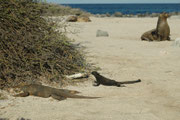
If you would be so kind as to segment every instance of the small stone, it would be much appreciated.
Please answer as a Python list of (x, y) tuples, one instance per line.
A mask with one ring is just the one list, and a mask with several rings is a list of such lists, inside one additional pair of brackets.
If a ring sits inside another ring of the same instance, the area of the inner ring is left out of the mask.
[(97, 30), (96, 35), (96, 37), (108, 37), (109, 35), (107, 31)]
[(180, 38), (176, 38), (173, 44), (173, 46), (178, 47), (180, 47)]

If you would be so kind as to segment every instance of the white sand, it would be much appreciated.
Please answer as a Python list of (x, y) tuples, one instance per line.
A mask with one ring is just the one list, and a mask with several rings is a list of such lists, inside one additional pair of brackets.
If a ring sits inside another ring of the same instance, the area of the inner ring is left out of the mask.
[[(101, 86), (97, 87), (93, 87), (91, 81), (79, 84), (79, 86), (70, 86), (66, 88), (82, 91), (81, 95), (95, 96), (99, 96), (103, 98), (90, 100), (74, 99), (69, 99), (62, 101), (57, 101), (50, 98), (43, 98), (30, 96), (25, 98), (19, 98), (9, 97), (10, 100), (0, 101), (0, 118), (11, 118), (13, 120), (21, 117), (28, 118), (32, 120), (179, 120), (180, 118), (180, 48), (172, 46), (173, 41), (151, 42), (141, 41), (140, 38), (141, 34), (146, 31), (156, 27), (157, 18), (91, 18), (93, 22), (87, 23), (72, 23), (72, 28), (80, 31), (79, 35), (68, 35), (72, 38), (76, 39), (76, 43), (80, 42), (87, 47), (88, 55), (88, 59), (93, 62), (99, 67), (102, 68), (101, 74), (107, 77), (112, 78), (118, 81), (142, 79), (141, 83), (130, 85), (122, 88)], [(174, 39), (180, 36), (180, 20), (177, 16), (168, 20), (171, 30), (171, 38)], [(110, 37), (102, 37), (96, 38), (96, 32), (98, 29), (108, 31)], [(95, 80), (92, 76), (88, 79)]]

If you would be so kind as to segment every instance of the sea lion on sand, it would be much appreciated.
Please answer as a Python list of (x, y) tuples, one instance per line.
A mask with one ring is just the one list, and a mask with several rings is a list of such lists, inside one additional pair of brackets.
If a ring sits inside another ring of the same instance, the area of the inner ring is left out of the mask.
[(77, 16), (71, 16), (67, 18), (66, 21), (69, 22), (77, 22), (77, 18), (78, 20)]
[(77, 22), (91, 22), (90, 18), (87, 16), (79, 16), (78, 15)]
[(101, 84), (107, 86), (113, 86), (122, 87), (126, 87), (122, 84), (133, 84), (138, 82), (142, 82), (141, 81), (140, 79), (132, 81), (128, 81), (118, 82), (114, 80), (109, 79), (105, 77), (104, 77), (97, 72), (95, 71), (93, 71), (92, 74), (92, 76), (93, 74), (96, 79), (95, 84), (94, 82), (94, 86), (99, 86)]
[(170, 30), (169, 26), (167, 22), (167, 18), (169, 17), (169, 14), (165, 13), (164, 13), (160, 14), (160, 15), (158, 19), (157, 28), (156, 26), (157, 35), (158, 39), (156, 40), (161, 41), (166, 40), (170, 40), (170, 36), (169, 38), (170, 34)]
[(146, 32), (141, 36), (141, 40), (150, 41), (158, 40), (157, 39), (156, 29), (152, 29), (152, 30)]
[(170, 16), (166, 13), (161, 13), (163, 14), (160, 14), (158, 19), (157, 26), (156, 28), (146, 32), (141, 36), (141, 40), (152, 41), (159, 41), (170, 40), (170, 30), (169, 26), (167, 22), (167, 18)]
[(71, 16), (67, 18), (66, 21), (69, 22), (91, 22), (90, 18), (87, 16)]

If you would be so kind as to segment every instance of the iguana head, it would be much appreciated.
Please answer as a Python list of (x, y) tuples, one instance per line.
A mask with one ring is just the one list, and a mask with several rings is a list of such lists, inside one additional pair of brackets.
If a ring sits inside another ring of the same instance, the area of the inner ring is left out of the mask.
[(27, 91), (28, 87), (28, 85), (23, 85), (25, 86), (22, 86), (21, 85), (20, 90), (25, 91)]
[(95, 76), (100, 75), (97, 71), (93, 71), (93, 72), (90, 73)]
[(29, 85), (26, 85), (22, 83), (16, 86), (13, 86), (13, 88), (15, 88), (16, 90), (16, 88), (20, 90), (21, 91), (26, 91)]

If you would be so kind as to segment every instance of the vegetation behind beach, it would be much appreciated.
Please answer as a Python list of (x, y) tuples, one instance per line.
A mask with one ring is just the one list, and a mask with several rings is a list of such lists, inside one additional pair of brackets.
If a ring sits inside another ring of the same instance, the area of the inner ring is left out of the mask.
[(57, 24), (52, 22), (47, 22), (42, 15), (55, 15), (76, 14), (73, 9), (62, 7), (55, 7), (56, 5), (49, 4), (45, 3), (39, 3), (38, 1), (26, 0), (0, 0), (0, 63), (0, 89), (8, 88), (21, 83), (31, 83), (34, 81), (38, 81), (42, 77), (46, 78), (46, 82), (56, 82), (62, 84), (66, 83), (63, 79), (65, 75), (73, 74), (77, 72), (81, 72), (86, 70), (87, 64), (83, 52), (78, 45), (72, 44), (70, 39), (63, 33), (56, 30)]

